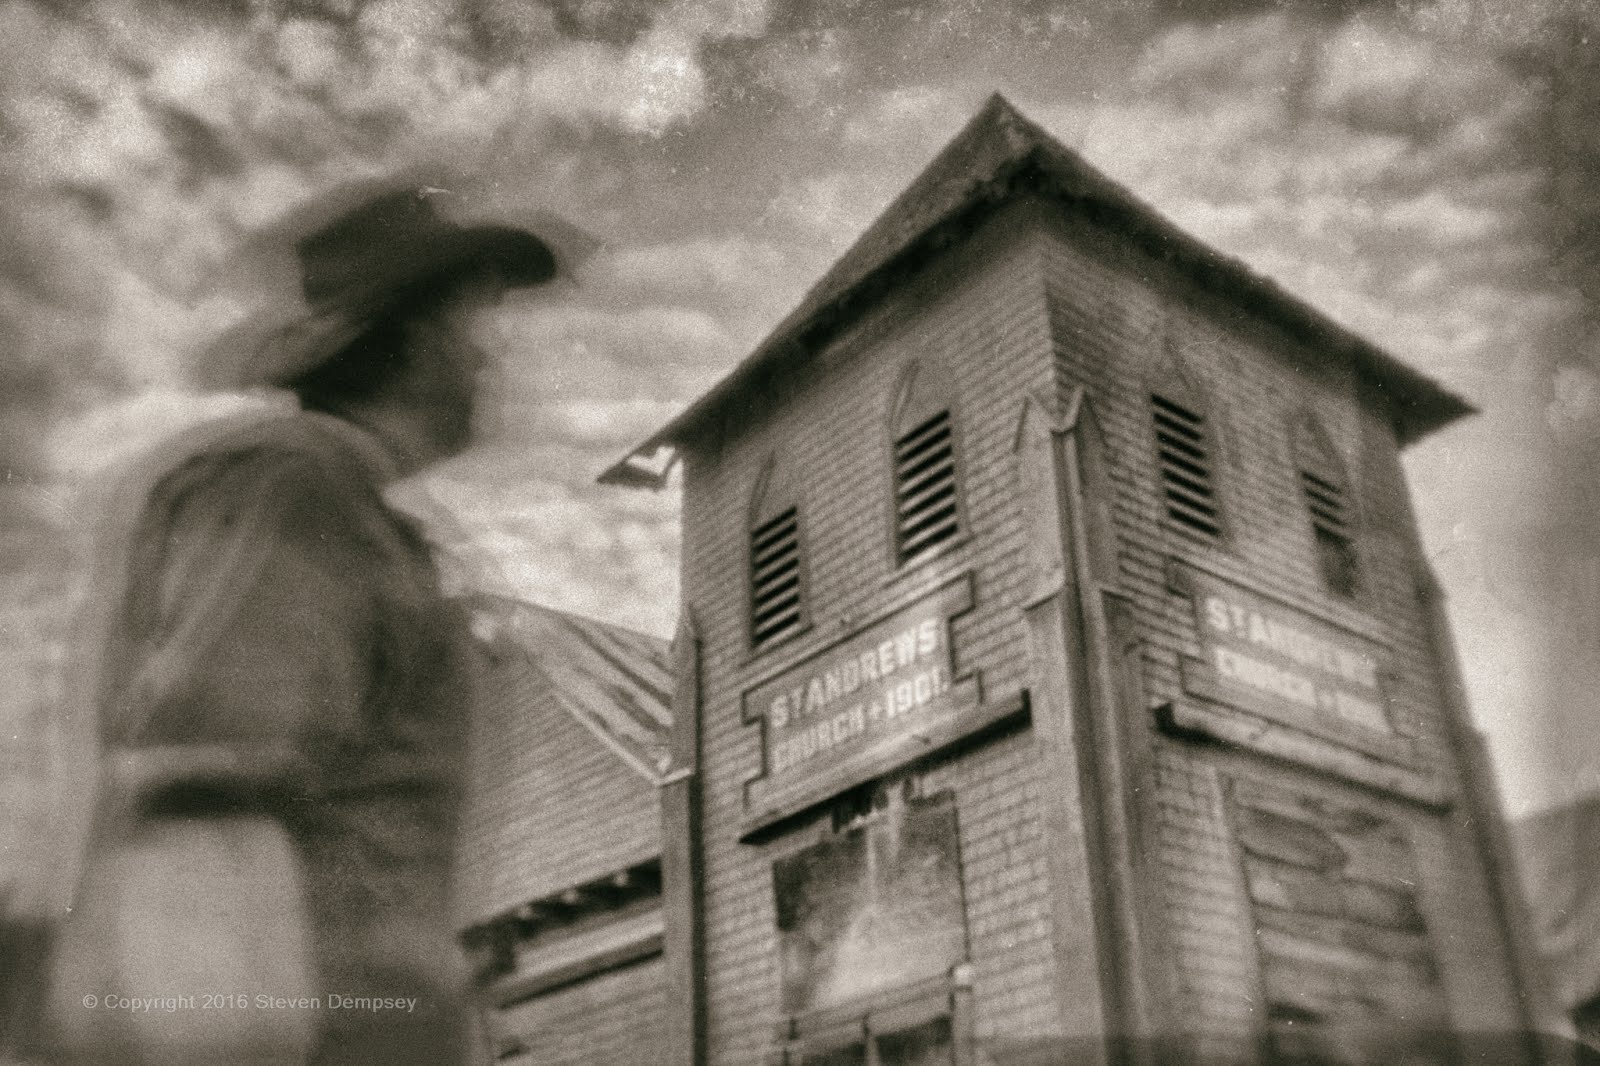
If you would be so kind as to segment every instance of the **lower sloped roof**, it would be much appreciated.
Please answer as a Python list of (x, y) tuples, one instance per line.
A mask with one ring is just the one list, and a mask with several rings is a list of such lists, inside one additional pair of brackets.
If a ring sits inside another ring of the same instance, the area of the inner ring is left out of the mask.
[(1548, 962), (1562, 1006), (1569, 1011), (1600, 996), (1600, 793), (1536, 814), (1519, 821), (1514, 828), (1524, 888), (1528, 896), (1540, 952)]
[(474, 715), (463, 824), (458, 916), (463, 927), (660, 856), (660, 830), (657, 784), (666, 764), (672, 683), (667, 641), (535, 605), (501, 597), (478, 596), (469, 601), (483, 653), (483, 686)]

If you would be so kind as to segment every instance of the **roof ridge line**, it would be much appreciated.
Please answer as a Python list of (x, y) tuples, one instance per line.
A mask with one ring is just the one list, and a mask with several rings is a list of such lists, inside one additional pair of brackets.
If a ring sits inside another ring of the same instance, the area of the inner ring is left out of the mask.
[(1118, 225), (1133, 247), (1188, 274), (1198, 285), (1250, 309), (1252, 314), (1352, 360), (1357, 368), (1398, 393), (1390, 405), (1403, 446), (1474, 410), (1473, 406), (1424, 373), (1236, 258), (1198, 239), (1021, 112), (997, 91), (889, 204), (747, 356), (704, 393), (600, 475), (601, 483), (660, 487), (666, 478), (646, 472), (637, 460), (664, 447), (678, 449), (688, 434), (786, 352), (796, 356), (818, 328), (826, 328), (885, 271), (906, 265), (907, 254), (962, 217), (985, 206), (985, 187), (1001, 182), (1009, 188), (1031, 159), (1044, 180), (1036, 191), (1058, 202), (1081, 201), (1075, 208), (1098, 227)]

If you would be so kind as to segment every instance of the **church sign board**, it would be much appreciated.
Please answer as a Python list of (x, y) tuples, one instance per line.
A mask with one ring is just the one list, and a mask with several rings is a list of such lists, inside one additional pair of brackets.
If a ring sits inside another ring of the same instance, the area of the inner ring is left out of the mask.
[(1192, 598), (1201, 655), (1182, 661), (1184, 691), (1379, 757), (1392, 756), (1399, 748), (1383, 685), (1382, 654), (1376, 642), (1282, 602), (1193, 567), (1174, 564), (1174, 586)]
[(975, 674), (957, 676), (951, 641), (951, 619), (972, 608), (971, 577), (965, 575), (878, 620), (742, 693), (742, 720), (761, 729), (762, 771), (746, 784), (747, 830), (785, 816), (992, 722), (995, 709), (982, 707), (979, 680)]

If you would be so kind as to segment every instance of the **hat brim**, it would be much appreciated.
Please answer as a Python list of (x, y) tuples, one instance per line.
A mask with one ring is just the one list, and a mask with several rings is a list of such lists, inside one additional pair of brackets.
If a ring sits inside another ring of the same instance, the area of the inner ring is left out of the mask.
[(286, 314), (281, 311), (263, 311), (238, 322), (201, 349), (193, 363), (195, 376), (202, 387), (229, 389), (282, 385), (336, 356), (378, 318), (376, 312), (352, 307), (309, 313)]
[(553, 279), (558, 271), (555, 253), (547, 243), (531, 233), (510, 227), (496, 226), (476, 226), (461, 229), (452, 244), (450, 271), (482, 265), (494, 271), (508, 288), (523, 288), (545, 283)]
[(489, 273), (508, 289), (527, 288), (552, 281), (560, 271), (551, 246), (531, 233), (502, 225), (457, 228), (432, 244), (426, 255), (413, 258), (400, 273), (392, 271), (369, 291), (309, 309), (267, 311), (247, 318), (205, 348), (198, 367), (207, 384), (222, 387), (284, 385), (336, 356), (368, 326), (391, 314), (403, 313), (404, 303), (430, 284), (483, 271)]

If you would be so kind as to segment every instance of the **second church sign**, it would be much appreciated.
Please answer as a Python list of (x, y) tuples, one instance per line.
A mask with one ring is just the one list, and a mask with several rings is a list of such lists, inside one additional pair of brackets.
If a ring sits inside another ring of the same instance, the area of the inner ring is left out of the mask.
[(1192, 598), (1201, 656), (1182, 662), (1183, 690), (1375, 755), (1394, 755), (1397, 740), (1383, 683), (1382, 652), (1376, 642), (1243, 586), (1190, 566), (1174, 565), (1174, 585)]

